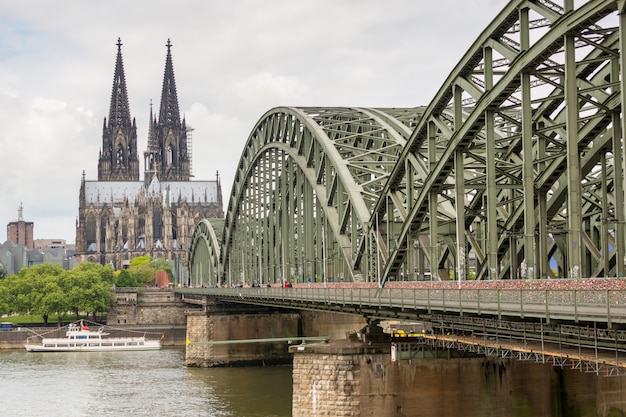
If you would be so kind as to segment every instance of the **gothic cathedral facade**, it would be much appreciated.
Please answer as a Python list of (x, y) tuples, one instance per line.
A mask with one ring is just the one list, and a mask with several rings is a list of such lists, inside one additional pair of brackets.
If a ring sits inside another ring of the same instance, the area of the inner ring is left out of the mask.
[(177, 283), (185, 284), (189, 276), (187, 266), (189, 249), (196, 224), (204, 218), (224, 218), (219, 173), (214, 181), (191, 181), (191, 157), (188, 144), (189, 129), (180, 114), (171, 53), (172, 44), (168, 41), (162, 92), (158, 118), (154, 115), (151, 107), (146, 150), (144, 154), (144, 180), (139, 177), (140, 163), (137, 148), (137, 128), (135, 119), (131, 117), (121, 50), (122, 42), (118, 39), (109, 117), (104, 119), (102, 142), (98, 163), (98, 180), (86, 180), (84, 172), (82, 177), (79, 196), (79, 213), (76, 227), (76, 255), (79, 260), (113, 265), (117, 270), (126, 267), (134, 257), (148, 254), (154, 257), (165, 258), (173, 262)]

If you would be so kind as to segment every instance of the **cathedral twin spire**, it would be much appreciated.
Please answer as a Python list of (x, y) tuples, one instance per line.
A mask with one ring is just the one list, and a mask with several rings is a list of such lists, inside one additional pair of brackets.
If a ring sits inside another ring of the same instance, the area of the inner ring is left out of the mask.
[(129, 126), (131, 122), (129, 104), (126, 83), (121, 50), (122, 43), (120, 38), (118, 38), (117, 47), (118, 47), (116, 61), (111, 99), (109, 118), (109, 126)]
[[(159, 116), (158, 120), (154, 118), (151, 104), (147, 149), (144, 153), (146, 177), (156, 175), (163, 181), (188, 181), (190, 177), (190, 163), (187, 150), (187, 130), (185, 120), (181, 122), (171, 52), (172, 44), (168, 38), (165, 69)], [(103, 181), (137, 181), (139, 177), (139, 165), (137, 149), (137, 136), (135, 119), (131, 119), (121, 49), (122, 43), (118, 37), (117, 53), (108, 123), (105, 117), (103, 131), (103, 145), (100, 155), (98, 167), (98, 180)]]

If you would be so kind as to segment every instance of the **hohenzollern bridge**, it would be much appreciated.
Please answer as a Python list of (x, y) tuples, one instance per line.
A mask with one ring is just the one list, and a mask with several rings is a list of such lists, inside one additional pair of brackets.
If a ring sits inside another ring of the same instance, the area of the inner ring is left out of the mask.
[(191, 285), (304, 283), (311, 282), (377, 283), (382, 287), (386, 281), (539, 279), (550, 278), (623, 277), (626, 257), (624, 179), (626, 153), (624, 109), (626, 87), (622, 69), (626, 66), (626, 1), (607, 0), (576, 1), (516, 0), (509, 2), (459, 60), (433, 98), (422, 107), (396, 108), (277, 107), (264, 114), (252, 129), (239, 159), (225, 220), (203, 220), (196, 229), (191, 250)]

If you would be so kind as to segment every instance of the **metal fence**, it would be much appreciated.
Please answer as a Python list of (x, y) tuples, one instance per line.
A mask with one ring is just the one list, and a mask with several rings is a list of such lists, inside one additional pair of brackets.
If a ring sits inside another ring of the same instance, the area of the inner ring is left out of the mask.
[(235, 302), (290, 307), (301, 305), (322, 310), (343, 310), (350, 313), (354, 308), (384, 311), (445, 312), (458, 314), (471, 313), (480, 315), (526, 317), (583, 321), (605, 322), (609, 325), (613, 323), (626, 323), (626, 290), (547, 290), (525, 289), (447, 289), (347, 288), (301, 287), (295, 288), (257, 287), (255, 288), (181, 288), (175, 290), (186, 300), (192, 302), (208, 297)]

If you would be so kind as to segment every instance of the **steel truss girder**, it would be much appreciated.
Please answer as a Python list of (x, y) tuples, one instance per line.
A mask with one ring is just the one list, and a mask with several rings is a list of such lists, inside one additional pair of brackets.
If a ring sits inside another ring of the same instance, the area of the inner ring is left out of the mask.
[(421, 114), (422, 109), (308, 108), (280, 107), (268, 111), (256, 124), (248, 139), (238, 165), (226, 215), (221, 263), (227, 283), (265, 284), (301, 280), (348, 281), (373, 279), (368, 264), (376, 254), (364, 254), (356, 261), (353, 254), (362, 241), (369, 239), (368, 226), (372, 212), (387, 178)]
[[(424, 250), (418, 254), (431, 266), (433, 277), (448, 279), (448, 272), (436, 274), (435, 270), (450, 269), (457, 280), (480, 279), (604, 276), (624, 276), (624, 230), (622, 150), (622, 93), (620, 65), (626, 61), (621, 52), (624, 36), (616, 1), (592, 0), (575, 7), (567, 0), (562, 6), (546, 0), (520, 1), (510, 2), (479, 37), (454, 69), (427, 108), (403, 150), (376, 206), (368, 227), (379, 239), (379, 268), (383, 278), (401, 279), (415, 257), (411, 243), (417, 235)], [(428, 170), (417, 169), (414, 161), (423, 161)], [(559, 263), (553, 272), (550, 261)], [(368, 250), (364, 244), (358, 250)]]
[(425, 345), (435, 350), (447, 349), (498, 358), (532, 361), (537, 363), (548, 364), (556, 367), (567, 368), (587, 373), (594, 373), (603, 376), (622, 376), (626, 375), (626, 367), (609, 364), (599, 361), (574, 357), (567, 357), (555, 356), (538, 352), (530, 352), (518, 351), (513, 348), (502, 346), (497, 347), (466, 343), (462, 341), (442, 339), (435, 337), (425, 339)]
[[(221, 249), (221, 234), (223, 227), (223, 220), (215, 219), (210, 220), (206, 219), (201, 219), (195, 229), (191, 240), (189, 265), (190, 271), (190, 284), (195, 285), (214, 285), (221, 281), (222, 268), (220, 267)], [(214, 229), (212, 222), (216, 223)], [(216, 234), (216, 228), (220, 231)]]

